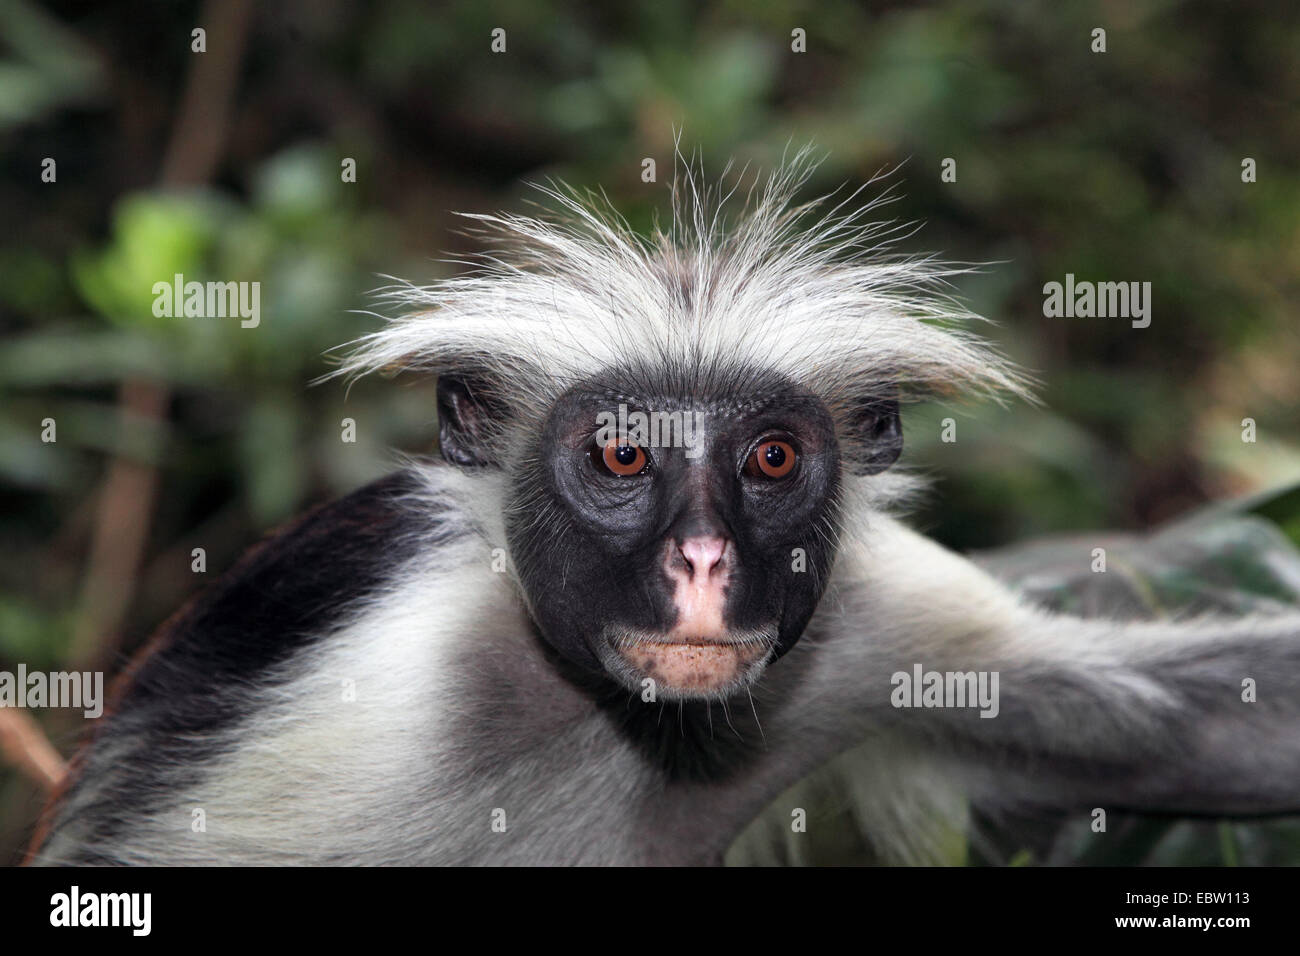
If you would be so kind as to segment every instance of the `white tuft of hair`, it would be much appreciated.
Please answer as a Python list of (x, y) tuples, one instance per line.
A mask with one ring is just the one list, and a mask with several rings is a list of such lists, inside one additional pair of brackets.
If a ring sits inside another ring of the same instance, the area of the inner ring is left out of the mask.
[(808, 147), (765, 179), (755, 177), (747, 191), (704, 188), (702, 174), (690, 163), (679, 164), (671, 185), (671, 222), (647, 235), (635, 233), (604, 197), (558, 185), (538, 187), (558, 210), (541, 216), (464, 214), (493, 244), (467, 273), (423, 286), (400, 282), (378, 291), (381, 302), (399, 313), (384, 328), (352, 343), (336, 374), (354, 377), (377, 371), (471, 374), (506, 401), (519, 423), (532, 425), (558, 394), (598, 373), (622, 367), (664, 370), (677, 382), (743, 382), (745, 373), (775, 372), (819, 395), (846, 431), (856, 408), (881, 397), (951, 395), (1028, 395), (1028, 382), (1007, 359), (969, 329), (979, 319), (951, 296), (949, 279), (971, 269), (890, 251), (906, 227), (870, 219), (890, 195), (850, 208), (879, 176), (837, 203), (830, 196), (799, 205), (795, 199), (817, 165)]

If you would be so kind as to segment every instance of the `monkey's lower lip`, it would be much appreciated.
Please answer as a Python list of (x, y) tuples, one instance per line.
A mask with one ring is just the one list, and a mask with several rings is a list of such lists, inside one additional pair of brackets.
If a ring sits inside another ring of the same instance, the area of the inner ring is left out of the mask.
[(767, 655), (769, 647), (761, 643), (749, 641), (664, 639), (660, 640), (641, 640), (620, 649), (621, 655), (642, 673), (668, 687), (676, 690), (706, 692), (732, 685), (742, 678), (748, 669)]
[(752, 648), (763, 649), (763, 645), (750, 641), (735, 640), (724, 638), (643, 638), (630, 645), (634, 647), (641, 646), (662, 646), (671, 647), (678, 646), (711, 647)]

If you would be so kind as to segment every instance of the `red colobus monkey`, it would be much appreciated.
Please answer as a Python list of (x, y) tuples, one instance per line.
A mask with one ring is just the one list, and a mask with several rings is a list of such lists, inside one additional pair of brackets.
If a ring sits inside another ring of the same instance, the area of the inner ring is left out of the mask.
[[(972, 318), (941, 294), (944, 267), (888, 253), (889, 229), (853, 211), (792, 206), (811, 166), (801, 159), (759, 184), (734, 218), (687, 173), (675, 193), (672, 225), (642, 239), (606, 208), (557, 189), (560, 217), (473, 216), (502, 242), (476, 273), (391, 292), (403, 315), (357, 345), (342, 371), (412, 368), (436, 376), (442, 463), (417, 463), (314, 512), (260, 545), (166, 627), (84, 752), (32, 851), (34, 862), (116, 864), (715, 863), (746, 823), (801, 777), (845, 749), (866, 747), (879, 774), (861, 826), (883, 861), (931, 859), (935, 821), (960, 822), (965, 795), (994, 807), (1121, 808), (1250, 815), (1300, 809), (1300, 613), (1249, 619), (1137, 624), (1056, 616), (1025, 603), (971, 563), (910, 530), (894, 516), (916, 482), (891, 468), (902, 450), (899, 401), (929, 394), (1023, 394), (1024, 379), (966, 327)], [(896, 673), (993, 676), (994, 706), (898, 707)], [(1243, 701), (1242, 681), (1260, 679), (1259, 701)]]

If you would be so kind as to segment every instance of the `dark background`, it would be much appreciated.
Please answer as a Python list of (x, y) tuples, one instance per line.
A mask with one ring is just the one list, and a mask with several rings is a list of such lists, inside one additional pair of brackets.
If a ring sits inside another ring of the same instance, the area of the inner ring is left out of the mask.
[[(1300, 216), (1300, 9), (1287, 2), (882, 3), (672, 2), (593, 3), (371, 0), (91, 3), (0, 0), (0, 487), (0, 669), (116, 668), (151, 630), (270, 526), (390, 469), (393, 449), (428, 452), (436, 436), (431, 388), (424, 382), (307, 385), (330, 367), (321, 353), (377, 326), (365, 294), (389, 274), (425, 281), (453, 271), (439, 260), (473, 251), (451, 212), (523, 210), (531, 182), (552, 177), (604, 189), (636, 225), (664, 209), (676, 128), (715, 173), (731, 158), (770, 169), (790, 144), (815, 143), (827, 152), (809, 196), (899, 165), (893, 217), (925, 223), (903, 248), (988, 265), (958, 288), (971, 307), (1000, 323), (990, 334), (1042, 380), (1043, 406), (908, 408), (906, 463), (942, 477), (918, 514), (919, 525), (954, 548), (986, 547), (1066, 530), (1148, 529), (1206, 503), (1279, 486), (1300, 475)], [(153, 318), (151, 285), (180, 271), (188, 278), (261, 281), (262, 326), (242, 330), (236, 320)], [(1042, 285), (1071, 272), (1084, 279), (1152, 282), (1152, 326), (1135, 331), (1126, 319), (1044, 319)], [(42, 803), (41, 785), (9, 758), (0, 768), (0, 860), (13, 859)], [(34, 715), (54, 748), (67, 756), (84, 722), (58, 710)], [(939, 419), (957, 418), (959, 441), (939, 442)], [(191, 548), (207, 549), (208, 574), (190, 572)], [(343, 416), (357, 420), (357, 443), (338, 440)], [(342, 158), (357, 159), (358, 182), (340, 182)], [(641, 182), (642, 158), (656, 159), (660, 182)], [(207, 29), (207, 53), (190, 52), (193, 27)], [(1242, 418), (1257, 420), (1259, 441), (1241, 442)], [(507, 30), (507, 52), (489, 52), (494, 27)], [(57, 160), (57, 183), (40, 182), (43, 158)], [(940, 182), (943, 158), (957, 159), (957, 182)], [(1257, 160), (1258, 182), (1242, 183), (1242, 158)], [(58, 442), (41, 442), (42, 419), (56, 419)], [(791, 52), (793, 28), (807, 30), (807, 53)], [(1091, 52), (1093, 28), (1106, 29), (1107, 53)]]

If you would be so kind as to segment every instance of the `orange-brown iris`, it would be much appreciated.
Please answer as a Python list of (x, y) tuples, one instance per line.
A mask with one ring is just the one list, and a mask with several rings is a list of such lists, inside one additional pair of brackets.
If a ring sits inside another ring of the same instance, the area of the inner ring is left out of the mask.
[(783, 478), (790, 474), (794, 467), (797, 459), (795, 451), (791, 444), (780, 440), (770, 439), (762, 442), (756, 447), (747, 464), (749, 473), (772, 479)]
[(638, 474), (645, 468), (647, 461), (646, 453), (640, 448), (621, 439), (612, 439), (604, 446), (601, 452), (603, 464), (612, 473), (619, 476), (630, 476)]

